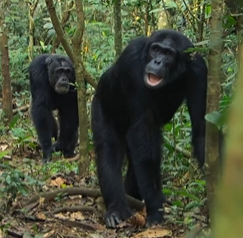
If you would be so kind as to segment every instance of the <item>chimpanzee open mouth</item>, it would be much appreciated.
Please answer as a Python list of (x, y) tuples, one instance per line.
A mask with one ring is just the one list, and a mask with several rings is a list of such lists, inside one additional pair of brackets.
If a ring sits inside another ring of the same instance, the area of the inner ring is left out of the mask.
[(145, 81), (147, 85), (148, 86), (152, 87), (156, 87), (160, 85), (163, 81), (163, 78), (162, 77), (158, 77), (157, 75), (150, 73), (146, 73), (145, 77)]

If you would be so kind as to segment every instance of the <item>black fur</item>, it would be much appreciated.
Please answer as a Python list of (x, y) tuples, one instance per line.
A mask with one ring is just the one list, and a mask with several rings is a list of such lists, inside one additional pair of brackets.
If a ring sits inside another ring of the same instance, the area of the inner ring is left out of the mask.
[[(204, 163), (205, 129), (205, 122), (204, 118), (206, 107), (207, 67), (202, 57), (196, 53), (193, 57), (184, 50), (193, 47), (191, 41), (181, 33), (171, 30), (162, 30), (154, 33), (149, 37), (142, 37), (131, 41), (114, 65), (101, 76), (92, 104), (92, 126), (95, 149), (97, 157), (97, 172), (100, 186), (107, 210), (105, 218), (107, 226), (113, 227), (121, 221), (128, 218), (132, 213), (128, 206), (125, 196), (125, 192), (139, 199), (144, 199), (147, 211), (147, 224), (161, 223), (163, 219), (162, 205), (165, 200), (161, 190), (161, 156), (162, 136), (161, 127), (169, 122), (185, 99), (188, 106), (192, 125), (192, 142), (194, 149), (194, 153), (201, 167)], [(124, 187), (121, 173), (122, 161), (126, 154), (128, 158), (129, 164)]]
[[(28, 69), (29, 70), (31, 97), (31, 116), (35, 127), (37, 131), (38, 137), (43, 153), (43, 162), (48, 162), (51, 158), (52, 152), (57, 151), (61, 151), (65, 157), (71, 157), (75, 155), (74, 151), (77, 141), (78, 117), (77, 97), (77, 93), (74, 87), (75, 79), (75, 74), (72, 62), (68, 57), (59, 55), (42, 54), (35, 58), (31, 63)], [(58, 109), (59, 129), (59, 134), (58, 131), (58, 127), (55, 119), (53, 116), (52, 111)], [(51, 137), (53, 137), (57, 140), (53, 146), (52, 144)]]

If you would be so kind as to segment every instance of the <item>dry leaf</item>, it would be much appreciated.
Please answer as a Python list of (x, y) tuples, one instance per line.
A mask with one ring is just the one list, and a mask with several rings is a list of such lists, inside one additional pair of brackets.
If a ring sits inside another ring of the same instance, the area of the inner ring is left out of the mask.
[(45, 198), (44, 197), (40, 197), (39, 200), (39, 204), (42, 205), (44, 204), (45, 200)]
[(166, 236), (169, 237), (167, 236), (172, 236), (172, 231), (164, 229), (161, 227), (157, 227), (149, 229), (148, 229), (145, 231), (139, 233), (134, 236), (136, 238), (161, 238)]
[(54, 215), (56, 218), (62, 219), (66, 219), (66, 218), (62, 213), (58, 213)]
[(59, 187), (59, 188), (64, 184), (66, 183), (66, 180), (60, 177), (58, 177), (56, 178), (51, 180), (50, 185), (51, 186)]
[(0, 151), (5, 151), (8, 147), (8, 145), (0, 145)]
[(77, 212), (70, 213), (72, 214), (70, 216), (71, 220), (84, 220), (85, 218), (81, 212), (79, 211)]
[(45, 220), (46, 218), (45, 214), (40, 212), (41, 213), (37, 213), (36, 217), (39, 219)]
[(46, 238), (53, 237), (53, 235), (55, 232), (55, 230), (52, 230), (44, 234), (43, 238)]
[(127, 220), (127, 223), (134, 225), (132, 226), (144, 227), (146, 222), (145, 219), (145, 217), (141, 215), (141, 214), (137, 212), (138, 213), (136, 213), (131, 217)]

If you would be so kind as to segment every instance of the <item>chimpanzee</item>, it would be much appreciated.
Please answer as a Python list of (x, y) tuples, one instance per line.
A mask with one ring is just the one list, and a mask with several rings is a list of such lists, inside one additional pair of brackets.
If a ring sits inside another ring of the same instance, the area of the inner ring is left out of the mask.
[[(161, 188), (161, 156), (162, 135), (161, 127), (169, 122), (184, 100), (186, 101), (189, 111), (192, 127), (192, 142), (195, 154), (201, 167), (204, 163), (205, 129), (206, 94), (207, 84), (207, 68), (204, 60), (198, 53), (188, 53), (193, 46), (189, 39), (179, 32), (172, 30), (160, 30), (155, 32), (149, 37), (143, 37), (132, 40), (120, 56), (115, 64), (106, 71), (101, 77), (92, 102), (92, 127), (95, 150), (97, 157), (96, 161), (98, 177), (101, 190), (107, 210), (105, 220), (107, 227), (114, 227), (123, 220), (127, 219), (132, 214), (125, 197), (125, 193), (139, 199), (144, 199), (147, 212), (147, 225), (162, 223), (163, 219), (162, 205), (165, 200)], [(128, 169), (125, 180), (125, 185), (123, 185), (121, 168), (125, 154), (128, 159)]]
[[(75, 88), (75, 73), (73, 65), (70, 59), (66, 56), (54, 54), (42, 54), (35, 58), (31, 63), (28, 69), (30, 78), (31, 104), (31, 116), (38, 135), (38, 137), (43, 153), (43, 163), (49, 162), (54, 151), (61, 151), (65, 157), (72, 157), (76, 154), (74, 152), (77, 141), (78, 117), (77, 96), (77, 92)], [(58, 109), (59, 133), (58, 132), (58, 127), (55, 119), (53, 116), (52, 111)], [(57, 141), (52, 146), (52, 137)]]

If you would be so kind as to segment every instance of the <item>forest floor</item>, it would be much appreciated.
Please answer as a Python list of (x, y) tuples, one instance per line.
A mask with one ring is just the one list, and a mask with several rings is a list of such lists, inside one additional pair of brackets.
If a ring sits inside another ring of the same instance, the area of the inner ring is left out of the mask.
[[(135, 212), (135, 216), (120, 224), (114, 229), (107, 229), (104, 224), (103, 217), (105, 210), (102, 198), (99, 190), (94, 167), (89, 176), (81, 179), (77, 174), (77, 162), (77, 158), (67, 159), (60, 158), (60, 155), (55, 155), (52, 162), (46, 166), (42, 166), (40, 150), (36, 149), (36, 140), (30, 137), (10, 136), (7, 134), (0, 139), (0, 237), (35, 238), (63, 237), (68, 238), (80, 237), (85, 238), (112, 238), (119, 237), (126, 238), (130, 237), (139, 238), (161, 238), (165, 237), (178, 238), (190, 238), (203, 237), (207, 231), (208, 224), (207, 217), (201, 208), (195, 207), (189, 211), (185, 211), (166, 204), (164, 208), (165, 214), (165, 222), (162, 226), (144, 227), (146, 214), (143, 204), (139, 201), (135, 200), (129, 200), (129, 203)], [(90, 153), (90, 160), (92, 165), (94, 155)], [(22, 136), (24, 131), (20, 132)]]

